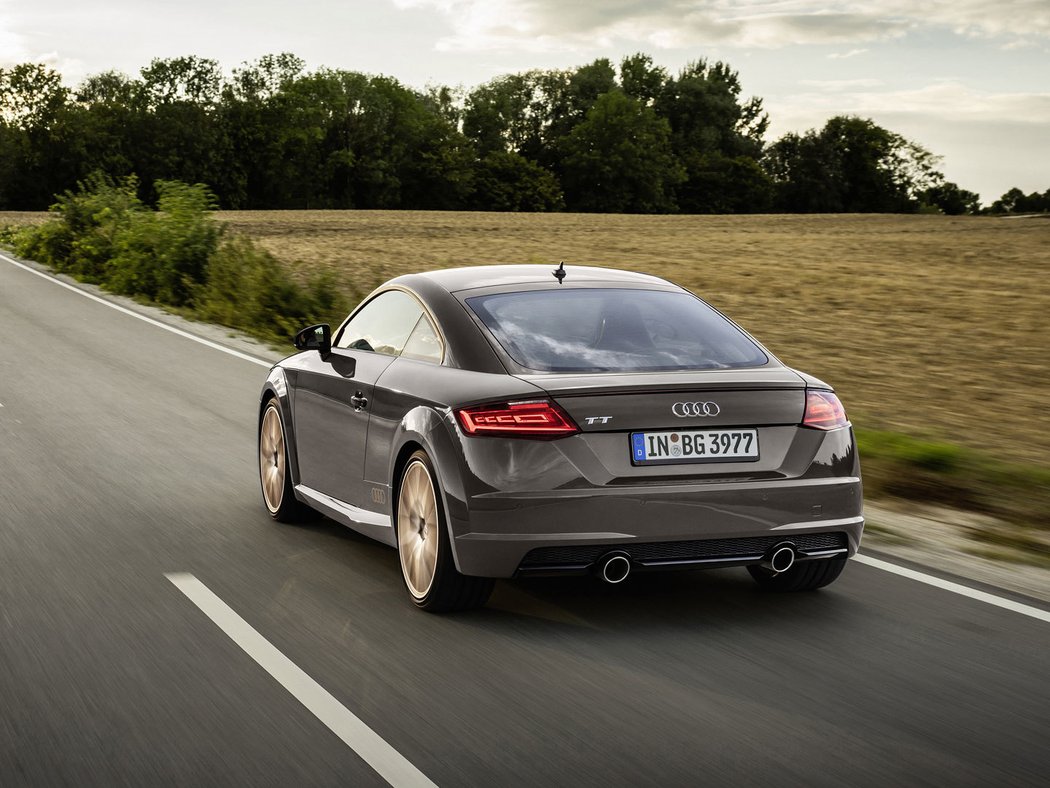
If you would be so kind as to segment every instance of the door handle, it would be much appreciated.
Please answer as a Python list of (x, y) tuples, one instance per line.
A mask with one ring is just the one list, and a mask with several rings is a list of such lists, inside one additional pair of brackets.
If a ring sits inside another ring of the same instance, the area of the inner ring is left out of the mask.
[(349, 401), (356, 411), (360, 411), (366, 407), (368, 403), (368, 399), (363, 394), (363, 392), (359, 391), (352, 396), (351, 396)]

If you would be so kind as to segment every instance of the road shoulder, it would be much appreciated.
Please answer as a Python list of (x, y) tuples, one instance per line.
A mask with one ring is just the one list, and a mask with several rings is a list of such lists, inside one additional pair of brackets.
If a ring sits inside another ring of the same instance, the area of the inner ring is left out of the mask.
[[(866, 527), (861, 552), (874, 552), (889, 560), (897, 559), (1021, 595), (1050, 604), (1050, 569), (1014, 560), (998, 560), (980, 553), (1010, 553), (1006, 549), (975, 540), (968, 534), (976, 528), (994, 526), (996, 521), (979, 514), (905, 501), (865, 502)], [(1025, 557), (1018, 550), (1016, 558)]]

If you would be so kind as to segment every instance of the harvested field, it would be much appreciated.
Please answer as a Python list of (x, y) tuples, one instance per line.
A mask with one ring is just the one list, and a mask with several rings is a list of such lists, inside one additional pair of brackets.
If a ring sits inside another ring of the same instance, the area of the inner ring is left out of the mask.
[(1050, 220), (925, 216), (652, 216), (407, 212), (304, 211), (300, 212), (221, 212), (217, 216), (234, 230), (252, 237), (298, 273), (330, 270), (346, 290), (361, 295), (391, 276), (412, 271), (471, 264), (537, 262), (579, 264), (616, 266), (661, 275), (688, 287), (744, 325), (785, 362), (824, 378), (838, 389), (855, 423), (946, 439), (1004, 459), (1050, 465), (1050, 366), (1045, 358), (1050, 339)]

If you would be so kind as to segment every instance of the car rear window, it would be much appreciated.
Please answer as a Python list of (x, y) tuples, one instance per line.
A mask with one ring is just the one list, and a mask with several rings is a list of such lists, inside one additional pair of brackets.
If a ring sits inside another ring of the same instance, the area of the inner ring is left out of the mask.
[(602, 288), (569, 288), (558, 290), (525, 291), (472, 297), (465, 300), (512, 359), (530, 370), (557, 372), (612, 372), (692, 370), (762, 366), (769, 361), (765, 353), (730, 321), (689, 293), (668, 291)]

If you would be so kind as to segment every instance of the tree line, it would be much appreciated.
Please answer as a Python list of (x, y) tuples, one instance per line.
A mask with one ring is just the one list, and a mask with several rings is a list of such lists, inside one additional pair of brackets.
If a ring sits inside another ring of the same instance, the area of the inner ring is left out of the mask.
[[(310, 72), (294, 54), (267, 55), (224, 76), (216, 61), (192, 56), (155, 60), (135, 78), (111, 71), (91, 76), (71, 90), (54, 70), (31, 62), (0, 71), (0, 210), (39, 210), (96, 172), (115, 179), (136, 175), (141, 200), (156, 203), (155, 183), (168, 180), (206, 184), (224, 209), (344, 208), (672, 213), (841, 212), (916, 212), (973, 213), (979, 210), (978, 196), (943, 178), (937, 157), (916, 143), (861, 117), (833, 116), (822, 128), (765, 142), (770, 119), (759, 98), (743, 96), (738, 74), (724, 62), (695, 61), (674, 75), (643, 53), (626, 57), (616, 66), (606, 58), (568, 70), (535, 70), (499, 77), (468, 91), (439, 86), (417, 91), (390, 77), (323, 68)], [(1003, 211), (1046, 210), (1050, 194), (1025, 196), (1012, 190), (993, 206)]]

